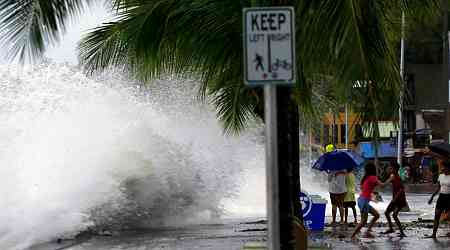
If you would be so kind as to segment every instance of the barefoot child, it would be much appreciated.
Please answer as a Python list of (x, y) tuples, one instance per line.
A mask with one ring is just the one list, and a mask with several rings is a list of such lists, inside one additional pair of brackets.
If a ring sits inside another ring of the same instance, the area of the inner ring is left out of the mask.
[(400, 212), (402, 208), (406, 207), (407, 205), (404, 187), (400, 178), (399, 173), (400, 165), (396, 162), (391, 162), (390, 166), (388, 171), (390, 175), (388, 179), (385, 183), (392, 183), (392, 190), (393, 194), (392, 199), (385, 212), (386, 217), (388, 222), (389, 228), (384, 234), (394, 233), (393, 225), (390, 216), (391, 213), (393, 213), (393, 217), (395, 222), (398, 227), (400, 232), (399, 237), (405, 237), (403, 229), (398, 217), (398, 213)]
[(379, 218), (380, 216), (377, 210), (374, 209), (369, 203), (371, 199), (371, 196), (374, 190), (378, 186), (382, 186), (386, 185), (378, 180), (376, 173), (376, 166), (372, 163), (368, 163), (365, 167), (365, 174), (361, 181), (361, 191), (360, 195), (358, 199), (358, 206), (360, 209), (361, 216), (361, 220), (355, 229), (354, 233), (352, 235), (352, 239), (356, 239), (356, 236), (367, 223), (368, 217), (369, 212), (373, 217), (369, 225), (366, 233), (366, 237), (374, 237), (370, 233), (375, 223)]
[(344, 199), (345, 217), (345, 221), (343, 222), (347, 223), (348, 213), (348, 209), (351, 208), (353, 212), (355, 226), (358, 223), (357, 220), (356, 206), (355, 195), (355, 176), (352, 168), (348, 168), (347, 170), (347, 174), (345, 179), (347, 191), (345, 196)]

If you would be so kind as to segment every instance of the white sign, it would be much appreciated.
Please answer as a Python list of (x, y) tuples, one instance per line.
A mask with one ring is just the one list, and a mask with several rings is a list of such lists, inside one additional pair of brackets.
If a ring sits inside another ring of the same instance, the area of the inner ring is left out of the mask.
[(245, 70), (244, 68), (245, 81), (247, 84), (254, 85), (269, 83), (276, 83), (283, 84), (295, 82), (295, 44), (294, 9), (291, 7), (263, 7), (261, 8), (245, 8), (243, 11), (244, 21), (244, 60)]

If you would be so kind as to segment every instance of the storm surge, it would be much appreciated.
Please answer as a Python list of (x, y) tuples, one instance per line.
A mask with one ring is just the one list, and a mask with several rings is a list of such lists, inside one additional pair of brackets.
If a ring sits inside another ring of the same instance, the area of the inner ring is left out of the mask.
[(169, 226), (196, 223), (206, 223), (224, 216), (237, 216), (241, 213), (247, 216), (262, 215), (265, 210), (264, 148), (262, 123), (255, 121), (248, 129), (238, 136), (224, 135), (213, 106), (207, 100), (203, 103), (196, 99), (198, 84), (194, 81), (168, 77), (146, 86), (140, 85), (113, 71), (94, 78), (88, 78), (78, 69), (62, 64), (47, 63), (33, 67), (0, 66), (0, 249), (23, 249), (33, 244), (75, 234), (93, 227), (120, 230), (124, 229)]

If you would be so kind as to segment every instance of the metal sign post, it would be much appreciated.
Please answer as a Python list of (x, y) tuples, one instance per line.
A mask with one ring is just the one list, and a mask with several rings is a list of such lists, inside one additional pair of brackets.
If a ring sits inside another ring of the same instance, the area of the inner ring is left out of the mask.
[(277, 111), (276, 85), (264, 85), (265, 112), (266, 154), (266, 193), (268, 236), (268, 244), (269, 249), (280, 249), (280, 214), (278, 205), (280, 201), (279, 196), (278, 153), (277, 144), (278, 146), (277, 133), (278, 135), (277, 126)]
[(279, 183), (277, 113), (277, 92), (276, 85), (282, 84), (285, 85), (295, 83), (295, 46), (294, 9), (291, 7), (258, 7), (256, 8), (245, 8), (243, 11), (244, 34), (243, 38), (244, 46), (244, 78), (246, 84), (252, 86), (264, 85), (265, 115), (266, 151), (266, 186), (268, 229), (268, 247), (272, 250), (276, 250), (280, 249), (280, 213), (279, 206), (280, 202), (279, 189)]

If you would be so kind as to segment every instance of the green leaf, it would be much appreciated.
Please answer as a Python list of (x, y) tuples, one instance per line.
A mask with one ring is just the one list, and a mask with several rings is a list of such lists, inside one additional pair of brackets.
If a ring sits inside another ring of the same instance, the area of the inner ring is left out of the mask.
[(69, 17), (77, 16), (80, 12), (91, 0), (0, 0), (0, 28), (2, 36), (0, 39), (0, 43), (3, 49), (8, 51), (6, 56), (11, 60), (18, 59), (22, 61), (28, 60), (32, 61), (34, 58), (42, 56), (46, 47), (58, 41), (65, 30), (67, 21)]

